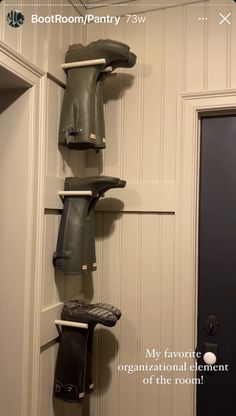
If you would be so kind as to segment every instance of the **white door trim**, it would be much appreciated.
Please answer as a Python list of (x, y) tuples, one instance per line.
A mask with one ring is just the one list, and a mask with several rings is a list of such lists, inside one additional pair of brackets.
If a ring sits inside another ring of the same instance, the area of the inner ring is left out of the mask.
[(38, 415), (38, 413), (40, 341), (41, 294), (41, 287), (43, 268), (43, 258), (42, 254), (43, 240), (44, 200), (44, 175), (45, 153), (45, 110), (44, 105), (46, 101), (47, 75), (14, 51), (2, 42), (0, 42), (0, 65), (31, 86), (29, 90), (30, 109), (29, 116), (29, 122), (31, 137), (29, 153), (30, 153), (29, 162), (30, 169), (28, 195), (21, 195), (27, 199), (27, 236), (26, 259), (27, 268), (25, 279), (25, 288), (24, 321), (25, 326), (24, 335), (24, 349), (22, 383), (22, 405), (18, 415), (25, 416)]
[[(0, 63), (4, 62), (5, 66), (9, 66), (9, 69), (13, 70), (11, 71), (13, 72), (18, 71), (19, 72), (19, 76), (24, 79), (24, 72), (26, 76), (26, 77), (32, 80), (32, 85), (36, 79), (43, 77), (46, 73), (27, 60), (22, 56), (7, 45), (4, 42), (0, 41)], [(33, 78), (31, 77), (36, 76)]]
[[(224, 90), (220, 91), (212, 91), (180, 94), (178, 98), (178, 145), (176, 181), (176, 191), (177, 197), (176, 206), (175, 277), (176, 285), (175, 326), (174, 343), (176, 351), (194, 350), (196, 346), (197, 340), (196, 319), (197, 321), (197, 288), (198, 228), (198, 191), (200, 136), (200, 128), (199, 115), (202, 113), (208, 113), (235, 112), (236, 108), (236, 90)], [(174, 392), (175, 414), (186, 416), (195, 416), (196, 406), (196, 385), (180, 386), (174, 386)], [(194, 373), (189, 372), (188, 377), (195, 377)]]

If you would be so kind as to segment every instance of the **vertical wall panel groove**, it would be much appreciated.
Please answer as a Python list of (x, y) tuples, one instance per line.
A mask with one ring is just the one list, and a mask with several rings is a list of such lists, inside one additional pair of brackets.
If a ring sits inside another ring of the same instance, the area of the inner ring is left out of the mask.
[[(206, 90), (208, 89), (208, 61), (209, 63), (208, 54), (209, 36), (209, 34), (208, 25), (205, 25), (204, 28), (204, 42), (203, 46), (204, 58), (204, 82), (203, 89)], [(208, 18), (209, 20), (209, 11), (207, 7), (208, 6), (204, 6), (204, 14), (203, 16)]]
[(183, 9), (183, 31), (182, 36), (183, 34), (182, 42), (182, 46), (183, 50), (182, 55), (182, 91), (185, 91), (186, 89), (186, 71), (187, 53), (187, 6), (184, 6)]
[[(142, 250), (142, 214), (138, 213), (138, 226), (137, 224), (138, 231), (138, 256), (137, 263), (138, 261), (137, 276), (137, 312), (136, 310), (137, 316), (136, 326), (137, 330), (137, 348), (136, 346), (137, 351), (136, 362), (140, 362), (140, 342), (141, 324), (140, 319), (142, 311), (141, 310), (141, 264), (142, 258), (141, 254)], [(141, 377), (138, 373), (136, 380), (136, 412), (137, 416), (140, 416), (140, 381)]]
[(140, 75), (141, 80), (140, 93), (139, 102), (140, 100), (139, 125), (139, 178), (139, 182), (143, 182), (143, 146), (144, 142), (143, 140), (144, 124), (144, 104), (145, 106), (144, 100), (145, 96), (144, 94), (145, 72), (144, 68), (145, 68), (144, 64), (145, 62), (146, 50), (145, 45), (146, 47), (145, 38), (145, 25), (141, 25), (141, 48), (140, 52), (141, 52), (140, 56), (142, 57)]
[[(123, 227), (123, 223), (120, 219), (118, 226), (118, 259), (117, 266), (118, 286), (118, 307), (121, 308), (121, 288), (120, 275), (122, 260), (122, 242), (121, 238), (123, 230), (122, 225)], [(116, 371), (116, 405), (117, 403), (116, 412), (116, 416), (119, 416), (120, 402), (120, 393), (119, 395), (120, 389), (120, 379)], [(119, 344), (117, 347), (117, 362), (119, 365), (120, 359), (120, 353)], [(119, 324), (117, 331), (117, 338), (119, 341), (121, 333), (121, 328)]]
[(222, 0), (221, 4), (217, 4), (213, 7), (209, 7), (208, 32), (208, 77), (207, 88), (211, 90), (218, 89), (222, 89), (226, 88), (227, 74), (227, 28), (228, 24), (224, 23), (220, 25), (219, 23), (222, 18), (218, 15), (221, 13), (226, 16), (228, 13), (227, 0)]
[[(232, 44), (232, 24), (227, 26), (227, 36), (226, 43), (227, 53), (226, 57), (227, 61), (226, 63), (227, 67), (226, 78), (226, 88), (231, 88), (231, 76), (232, 58), (231, 54)], [(231, 13), (230, 19), (232, 20), (233, 14), (233, 8), (235, 7), (227, 7), (228, 13)]]
[(162, 15), (161, 17), (163, 20), (162, 27), (162, 45), (161, 56), (162, 60), (161, 71), (161, 105), (160, 112), (161, 116), (160, 123), (160, 151), (159, 162), (160, 166), (158, 174), (157, 180), (163, 180), (163, 166), (164, 138), (164, 125), (165, 111), (164, 113), (165, 105), (165, 95), (166, 75), (165, 77), (166, 71), (166, 67), (165, 69), (166, 61), (166, 47), (165, 49), (166, 43), (166, 11), (164, 10)]
[(207, 37), (206, 39), (207, 31), (207, 23), (204, 21), (199, 21), (198, 18), (207, 17), (207, 11), (204, 5), (199, 4), (194, 7), (186, 6), (186, 20), (187, 18), (186, 27), (186, 69), (185, 67), (186, 75), (185, 91), (194, 90), (200, 90), (205, 88), (206, 77), (207, 71), (205, 67), (207, 59)]

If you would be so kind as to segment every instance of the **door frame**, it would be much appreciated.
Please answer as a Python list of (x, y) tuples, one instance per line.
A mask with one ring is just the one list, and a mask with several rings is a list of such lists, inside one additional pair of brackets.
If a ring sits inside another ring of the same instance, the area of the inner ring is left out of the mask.
[[(174, 343), (175, 351), (195, 350), (197, 343), (197, 292), (198, 270), (198, 212), (199, 188), (200, 131), (200, 115), (229, 114), (236, 112), (236, 90), (213, 91), (188, 93), (181, 93), (178, 98), (178, 120), (176, 182), (176, 206), (175, 265), (176, 293), (174, 332)], [(196, 384), (178, 387), (173, 385), (173, 402), (175, 406), (175, 414), (196, 416)], [(187, 377), (195, 376), (190, 372)]]
[(30, 137), (29, 161), (30, 171), (28, 186), (29, 192), (22, 197), (27, 198), (27, 237), (26, 256), (25, 260), (26, 264), (24, 306), (24, 330), (23, 339), (24, 347), (21, 394), (22, 400), (22, 404), (19, 410), (19, 416), (38, 415), (39, 390), (40, 350), (41, 285), (43, 268), (43, 256), (42, 252), (43, 242), (44, 200), (45, 133), (45, 128), (46, 124), (44, 103), (46, 102), (47, 86), (47, 74), (28, 61), (23, 57), (2, 42), (0, 40), (0, 65), (20, 79), (24, 80), (30, 86), (28, 91), (29, 95), (30, 109), (29, 115)]

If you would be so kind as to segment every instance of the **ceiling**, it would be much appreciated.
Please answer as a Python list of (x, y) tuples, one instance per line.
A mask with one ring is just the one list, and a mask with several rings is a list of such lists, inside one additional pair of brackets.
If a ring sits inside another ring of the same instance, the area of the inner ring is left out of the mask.
[(104, 3), (103, 4), (107, 3), (107, 4), (111, 3), (115, 4), (114, 3), (118, 4), (116, 3), (122, 3), (122, 4), (126, 3), (130, 2), (128, 3), (133, 2), (137, 0), (122, 0), (124, 1), (118, 0), (106, 1), (102, 2), (101, 0), (86, 0), (88, 1), (83, 0), (83, 3), (88, 4), (95, 5), (100, 4)]
[(101, 0), (69, 0), (74, 6), (81, 15), (85, 15), (87, 13), (96, 13), (97, 16), (101, 16), (111, 14), (114, 16), (122, 16), (128, 14), (140, 13), (150, 11), (167, 8), (190, 4), (201, 3), (207, 2), (210, 0), (122, 0), (109, 0), (105, 1)]

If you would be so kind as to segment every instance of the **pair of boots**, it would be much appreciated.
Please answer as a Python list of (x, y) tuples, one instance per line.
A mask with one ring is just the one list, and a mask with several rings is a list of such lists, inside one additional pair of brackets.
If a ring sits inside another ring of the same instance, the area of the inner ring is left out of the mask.
[(96, 270), (95, 233), (94, 214), (96, 204), (101, 196), (110, 189), (115, 188), (124, 188), (127, 182), (116, 177), (102, 176), (83, 178), (71, 177), (65, 178), (65, 191), (81, 191), (85, 190), (93, 192), (91, 196), (64, 196), (64, 205), (59, 230), (56, 251), (53, 256), (53, 264), (56, 270), (60, 270), (67, 275), (71, 275), (80, 274)]
[(87, 304), (78, 300), (64, 302), (61, 315), (61, 319), (71, 321), (87, 323), (89, 329), (76, 328), (63, 326), (59, 346), (56, 364), (53, 392), (56, 398), (66, 401), (73, 402), (78, 402), (83, 398), (85, 394), (93, 391), (94, 387), (92, 372), (93, 337), (94, 333), (94, 329), (97, 323), (110, 327), (114, 326), (121, 316), (121, 311), (112, 305), (102, 303), (92, 304)]
[(112, 71), (119, 67), (133, 67), (136, 62), (136, 56), (130, 50), (129, 46), (121, 42), (108, 39), (101, 39), (84, 46), (81, 44), (75, 44), (70, 46), (66, 54), (66, 63), (105, 58), (106, 64), (81, 67), (67, 69), (67, 84), (62, 106), (59, 131), (59, 144), (72, 148), (80, 150), (91, 148), (97, 149), (103, 149), (106, 147), (104, 114), (103, 103), (103, 83), (106, 76), (105, 69), (110, 66)]

